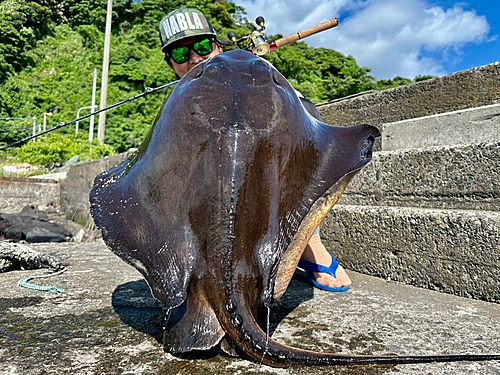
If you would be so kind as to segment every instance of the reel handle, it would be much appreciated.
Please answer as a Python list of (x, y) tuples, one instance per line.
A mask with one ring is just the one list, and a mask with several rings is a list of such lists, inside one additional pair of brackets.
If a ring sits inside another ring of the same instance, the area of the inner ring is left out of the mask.
[(338, 26), (339, 22), (337, 18), (333, 18), (329, 20), (307, 29), (277, 40), (271, 44), (271, 52), (281, 47), (289, 44), (296, 41), (317, 33), (334, 27)]

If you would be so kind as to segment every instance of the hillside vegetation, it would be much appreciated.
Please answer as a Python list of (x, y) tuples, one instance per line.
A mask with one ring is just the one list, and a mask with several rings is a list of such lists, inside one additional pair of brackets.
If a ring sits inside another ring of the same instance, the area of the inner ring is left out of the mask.
[[(41, 124), (43, 112), (52, 114), (48, 119), (48, 127), (74, 119), (78, 108), (91, 105), (92, 72), (97, 68), (99, 77), (102, 61), (106, 7), (106, 0), (0, 0), (0, 117), (37, 117), (37, 122)], [(108, 105), (140, 93), (147, 87), (155, 87), (177, 79), (163, 59), (158, 34), (158, 24), (162, 17), (171, 10), (181, 6), (198, 7), (210, 18), (221, 39), (226, 40), (228, 31), (235, 31), (240, 37), (254, 28), (247, 20), (245, 10), (229, 1), (195, 0), (188, 1), (166, 0), (114, 0), (108, 95)], [(87, 141), (89, 120), (81, 121), (79, 136), (74, 135), (74, 126), (60, 129), (24, 146), (11, 148), (5, 153), (23, 161), (47, 165), (64, 161), (77, 153), (81, 159), (89, 159), (137, 147), (147, 132), (168, 92), (162, 91), (134, 101), (108, 112), (106, 127), (106, 147), (95, 145), (90, 148)], [(371, 76), (368, 68), (359, 66), (353, 58), (329, 49), (308, 47), (305, 43), (295, 43), (266, 56), (288, 79), (292, 85), (313, 101), (317, 103), (372, 89), (383, 89), (412, 82), (408, 79), (397, 77), (392, 80), (377, 81)], [(0, 121), (0, 145), (5, 145), (30, 134), (33, 120)], [(98, 101), (100, 83), (98, 79)]]

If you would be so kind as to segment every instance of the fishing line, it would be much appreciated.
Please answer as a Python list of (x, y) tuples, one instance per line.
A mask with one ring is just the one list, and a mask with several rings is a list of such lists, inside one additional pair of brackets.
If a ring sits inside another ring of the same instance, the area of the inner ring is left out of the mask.
[(58, 129), (75, 123), (105, 111), (115, 108), (132, 101), (163, 89), (176, 84), (178, 80), (162, 85), (155, 88), (146, 87), (146, 90), (143, 92), (111, 105), (107, 107), (80, 117), (77, 119), (62, 123), (41, 132), (18, 140), (9, 144), (2, 146), (0, 146), (0, 150), (3, 150), (12, 147), (30, 140), (53, 131)]

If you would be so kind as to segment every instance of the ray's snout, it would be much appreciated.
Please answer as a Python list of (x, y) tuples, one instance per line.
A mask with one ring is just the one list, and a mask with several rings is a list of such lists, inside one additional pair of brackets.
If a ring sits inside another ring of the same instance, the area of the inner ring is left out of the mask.
[(266, 61), (246, 51), (240, 50), (236, 50), (223, 53), (214, 57), (206, 62), (201, 69), (203, 70), (198, 73), (198, 77), (203, 76), (219, 82), (226, 82), (237, 81), (241, 84), (254, 86), (257, 85), (265, 85), (273, 82), (273, 69)]

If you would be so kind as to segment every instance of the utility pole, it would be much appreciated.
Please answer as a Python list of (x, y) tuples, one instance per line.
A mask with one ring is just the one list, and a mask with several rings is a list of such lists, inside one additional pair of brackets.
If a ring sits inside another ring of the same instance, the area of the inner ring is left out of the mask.
[[(97, 73), (97, 69), (94, 69), (93, 74), (92, 98), (91, 101), (91, 113), (95, 112), (96, 107), (95, 103), (96, 99), (96, 93)], [(93, 142), (94, 124), (94, 116), (93, 114), (90, 118), (89, 133), (89, 142)]]
[[(107, 11), (105, 31), (105, 38), (103, 58), (102, 75), (101, 85), (100, 106), (100, 110), (106, 108), (107, 100), (108, 69), (109, 67), (109, 53), (110, 45), (111, 29), (112, 7), (112, 0), (107, 0)], [(99, 144), (104, 144), (105, 128), (106, 112), (104, 111), (99, 113), (98, 132), (98, 138)]]

